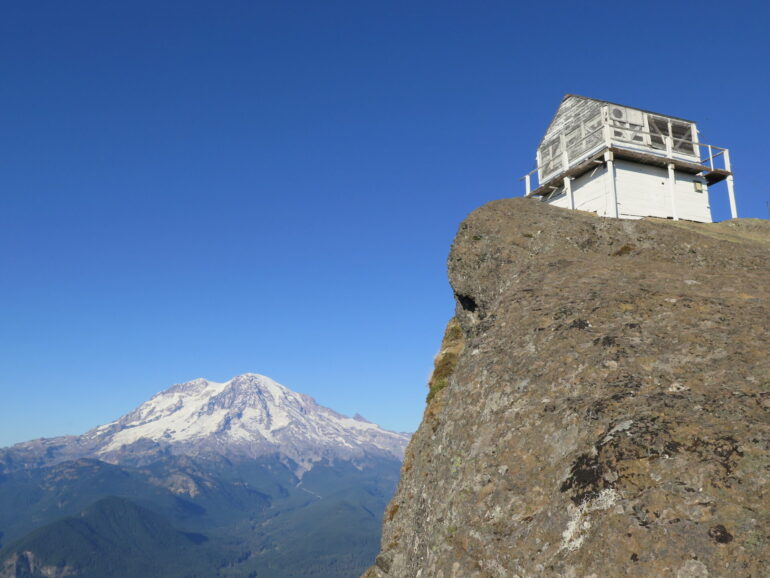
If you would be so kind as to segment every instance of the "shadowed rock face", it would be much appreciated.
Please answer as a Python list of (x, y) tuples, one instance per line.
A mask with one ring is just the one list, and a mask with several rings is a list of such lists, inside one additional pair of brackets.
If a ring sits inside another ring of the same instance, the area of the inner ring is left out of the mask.
[(740, 219), (711, 225), (656, 220), (617, 221), (521, 199), (495, 201), (475, 211), (461, 226), (449, 257), (450, 280), (457, 299), (456, 319), (462, 330), (463, 347), (445, 343), (441, 350), (460, 351), (453, 372), (431, 398), (422, 423), (407, 449), (399, 490), (386, 512), (381, 553), (366, 577), (447, 578), (538, 576), (764, 576), (770, 561), (770, 222)]

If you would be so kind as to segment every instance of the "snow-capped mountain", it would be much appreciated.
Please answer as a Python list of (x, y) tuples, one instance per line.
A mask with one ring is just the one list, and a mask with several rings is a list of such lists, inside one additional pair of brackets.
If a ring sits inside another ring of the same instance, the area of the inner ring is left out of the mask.
[(26, 455), (41, 465), (81, 457), (95, 458), (112, 463), (147, 463), (162, 455), (217, 456), (231, 458), (254, 458), (276, 454), (294, 462), (298, 471), (308, 470), (315, 462), (326, 459), (354, 460), (377, 456), (401, 459), (409, 438), (408, 434), (387, 431), (359, 416), (349, 418), (317, 404), (313, 398), (293, 391), (264, 376), (248, 373), (222, 383), (199, 379), (175, 385), (157, 394), (131, 412), (111, 423), (94, 428), (83, 435), (32, 441), (9, 448), (17, 458)]
[[(318, 404), (310, 397), (294, 392), (264, 376), (247, 373), (222, 383), (199, 379), (170, 387), (117, 420), (80, 435), (34, 440), (0, 450), (0, 576), (28, 576), (27, 568), (38, 563), (59, 573), (66, 559), (89, 576), (112, 575), (103, 568), (139, 564), (168, 576), (216, 576), (225, 565), (229, 576), (275, 575), (278, 568), (283, 576), (357, 576), (376, 556), (382, 515), (398, 481), (402, 455), (409, 435), (387, 431), (359, 417), (348, 418)], [(147, 550), (148, 528), (164, 543), (147, 567)], [(79, 524), (94, 520), (85, 543), (81, 526), (68, 523), (74, 515)], [(125, 575), (146, 575), (146, 571), (126, 571)], [(119, 547), (128, 543), (130, 552)]]

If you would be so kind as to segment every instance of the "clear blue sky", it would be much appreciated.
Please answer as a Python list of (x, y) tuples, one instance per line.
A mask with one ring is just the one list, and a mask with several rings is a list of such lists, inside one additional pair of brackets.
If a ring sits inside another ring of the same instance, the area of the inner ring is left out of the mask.
[[(520, 194), (519, 176), (531, 169), (537, 143), (565, 92), (581, 94), (697, 120), (705, 141), (732, 148), (740, 216), (766, 218), (770, 83), (770, 9), (765, 2), (659, 2), (631, 3), (343, 1), (17, 1), (0, 4), (0, 446), (41, 436), (77, 433), (114, 419), (169, 385), (201, 376), (220, 381), (243, 372), (263, 373), (343, 413), (359, 413), (393, 430), (415, 430), (421, 417), (432, 359), (454, 305), (445, 272), (446, 257), (457, 226), (470, 211), (490, 200)], [(717, 220), (729, 217), (724, 191), (717, 187), (711, 203)]]

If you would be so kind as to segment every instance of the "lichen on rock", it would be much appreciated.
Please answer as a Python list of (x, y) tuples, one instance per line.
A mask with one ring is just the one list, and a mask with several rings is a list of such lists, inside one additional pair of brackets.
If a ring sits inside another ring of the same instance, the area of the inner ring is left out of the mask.
[(770, 222), (748, 219), (705, 225), (658, 220), (621, 221), (555, 208), (530, 199), (496, 200), (472, 213), (460, 227), (449, 258), (449, 274), (457, 305), (451, 326), (456, 340), (442, 343), (423, 422), (408, 447), (399, 488), (386, 514), (378, 563), (364, 574), (369, 578), (446, 578), (556, 576), (764, 576), (770, 566), (770, 273)]

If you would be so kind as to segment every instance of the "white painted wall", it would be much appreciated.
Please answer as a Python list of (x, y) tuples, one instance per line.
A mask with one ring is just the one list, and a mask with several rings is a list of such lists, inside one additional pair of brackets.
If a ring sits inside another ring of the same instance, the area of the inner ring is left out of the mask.
[[(609, 184), (606, 166), (597, 165), (597, 168), (573, 179), (572, 184), (575, 205), (575, 209), (594, 212), (601, 216), (610, 216), (611, 210)], [(569, 208), (569, 200), (566, 193), (561, 189), (544, 201), (563, 208)]]
[[(673, 217), (674, 213), (668, 180), (668, 169), (634, 163), (629, 161), (617, 160), (616, 165), (616, 182), (620, 217), (635, 218), (650, 216), (665, 218)], [(675, 198), (676, 214), (679, 219), (703, 222), (712, 222), (707, 190), (704, 183), (703, 192), (696, 192), (694, 182), (703, 180), (692, 174), (676, 172)]]
[(619, 206), (619, 214), (626, 218), (637, 218), (647, 216), (666, 218), (673, 217), (672, 207), (670, 200), (667, 169), (632, 163), (620, 160), (616, 162), (618, 200)]
[[(667, 169), (640, 164), (618, 159), (615, 163), (615, 173), (618, 202), (618, 211), (621, 218), (641, 218), (649, 216), (671, 219), (674, 215), (669, 188)], [(612, 216), (610, 196), (609, 177), (606, 164), (582, 175), (572, 181), (572, 187), (576, 209), (594, 212), (601, 216)], [(703, 181), (694, 175), (677, 172), (675, 191), (676, 215), (681, 219), (703, 222), (712, 222), (707, 189), (704, 183), (702, 192), (695, 192), (694, 181)], [(559, 207), (569, 208), (569, 199), (562, 189), (544, 201)]]
[(572, 181), (575, 198), (575, 209), (594, 212), (602, 216), (609, 216), (612, 212), (610, 197), (609, 180), (608, 173), (606, 165), (599, 165), (594, 169), (584, 174)]

